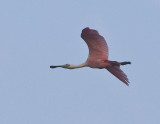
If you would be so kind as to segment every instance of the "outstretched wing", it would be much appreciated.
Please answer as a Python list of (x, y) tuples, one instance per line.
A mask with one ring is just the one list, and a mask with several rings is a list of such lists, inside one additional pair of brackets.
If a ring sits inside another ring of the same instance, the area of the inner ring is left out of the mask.
[(108, 47), (106, 42), (103, 36), (99, 35), (99, 34), (96, 30), (90, 29), (88, 27), (84, 29), (83, 28), (81, 35), (82, 39), (87, 43), (89, 50), (89, 58), (92, 59), (96, 60), (97, 59), (104, 59), (108, 60)]
[(120, 69), (120, 66), (109, 66), (111, 67), (106, 67), (106, 69), (116, 77), (123, 82), (128, 86), (129, 85), (129, 81), (126, 74)]

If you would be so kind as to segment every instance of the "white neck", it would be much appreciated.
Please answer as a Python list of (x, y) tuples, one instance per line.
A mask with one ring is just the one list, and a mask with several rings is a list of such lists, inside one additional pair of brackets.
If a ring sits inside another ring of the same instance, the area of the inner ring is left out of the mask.
[(78, 65), (74, 65), (68, 64), (70, 65), (66, 68), (70, 69), (81, 68), (86, 66), (86, 61), (85, 63)]

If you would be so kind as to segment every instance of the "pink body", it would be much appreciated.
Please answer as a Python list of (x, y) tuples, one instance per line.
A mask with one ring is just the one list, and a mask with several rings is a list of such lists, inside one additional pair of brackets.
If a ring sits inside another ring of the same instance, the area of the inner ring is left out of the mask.
[(101, 36), (98, 32), (98, 31), (91, 29), (87, 27), (88, 28), (83, 29), (81, 35), (82, 39), (87, 43), (89, 50), (89, 54), (88, 58), (86, 62), (86, 66), (88, 66), (92, 68), (105, 68), (120, 80), (126, 84), (127, 86), (129, 83), (128, 79), (126, 75), (120, 68), (120, 63), (116, 61), (109, 61), (108, 58), (108, 47), (106, 42), (103, 36)]

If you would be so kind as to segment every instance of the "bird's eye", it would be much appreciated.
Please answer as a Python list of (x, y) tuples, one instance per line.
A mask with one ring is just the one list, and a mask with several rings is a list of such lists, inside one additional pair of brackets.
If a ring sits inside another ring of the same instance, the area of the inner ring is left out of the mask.
[(69, 67), (71, 65), (67, 64), (66, 63), (66, 67)]

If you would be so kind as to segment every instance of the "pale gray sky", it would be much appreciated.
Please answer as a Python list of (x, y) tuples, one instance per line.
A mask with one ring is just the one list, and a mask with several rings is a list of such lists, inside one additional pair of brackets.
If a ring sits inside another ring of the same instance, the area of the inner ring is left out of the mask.
[[(56, 0), (41, 0), (37, 1), (27, 0), (28, 1), (20, 0), (6, 0), (0, 2), (0, 93), (0, 124), (107, 124), (160, 124), (160, 78), (159, 67), (160, 55), (160, 4), (159, 0), (83, 0), (79, 1), (71, 0), (64, 1)], [(109, 60), (126, 61), (131, 61), (133, 64), (122, 67), (122, 69), (128, 76), (131, 83), (128, 87), (104, 69), (102, 70), (86, 68), (72, 70), (60, 69), (51, 70), (48, 66), (53, 65), (70, 63), (71, 64), (80, 64), (85, 61), (88, 55), (88, 50), (87, 46), (80, 36), (81, 30), (86, 27), (98, 30), (105, 38), (109, 46)]]

